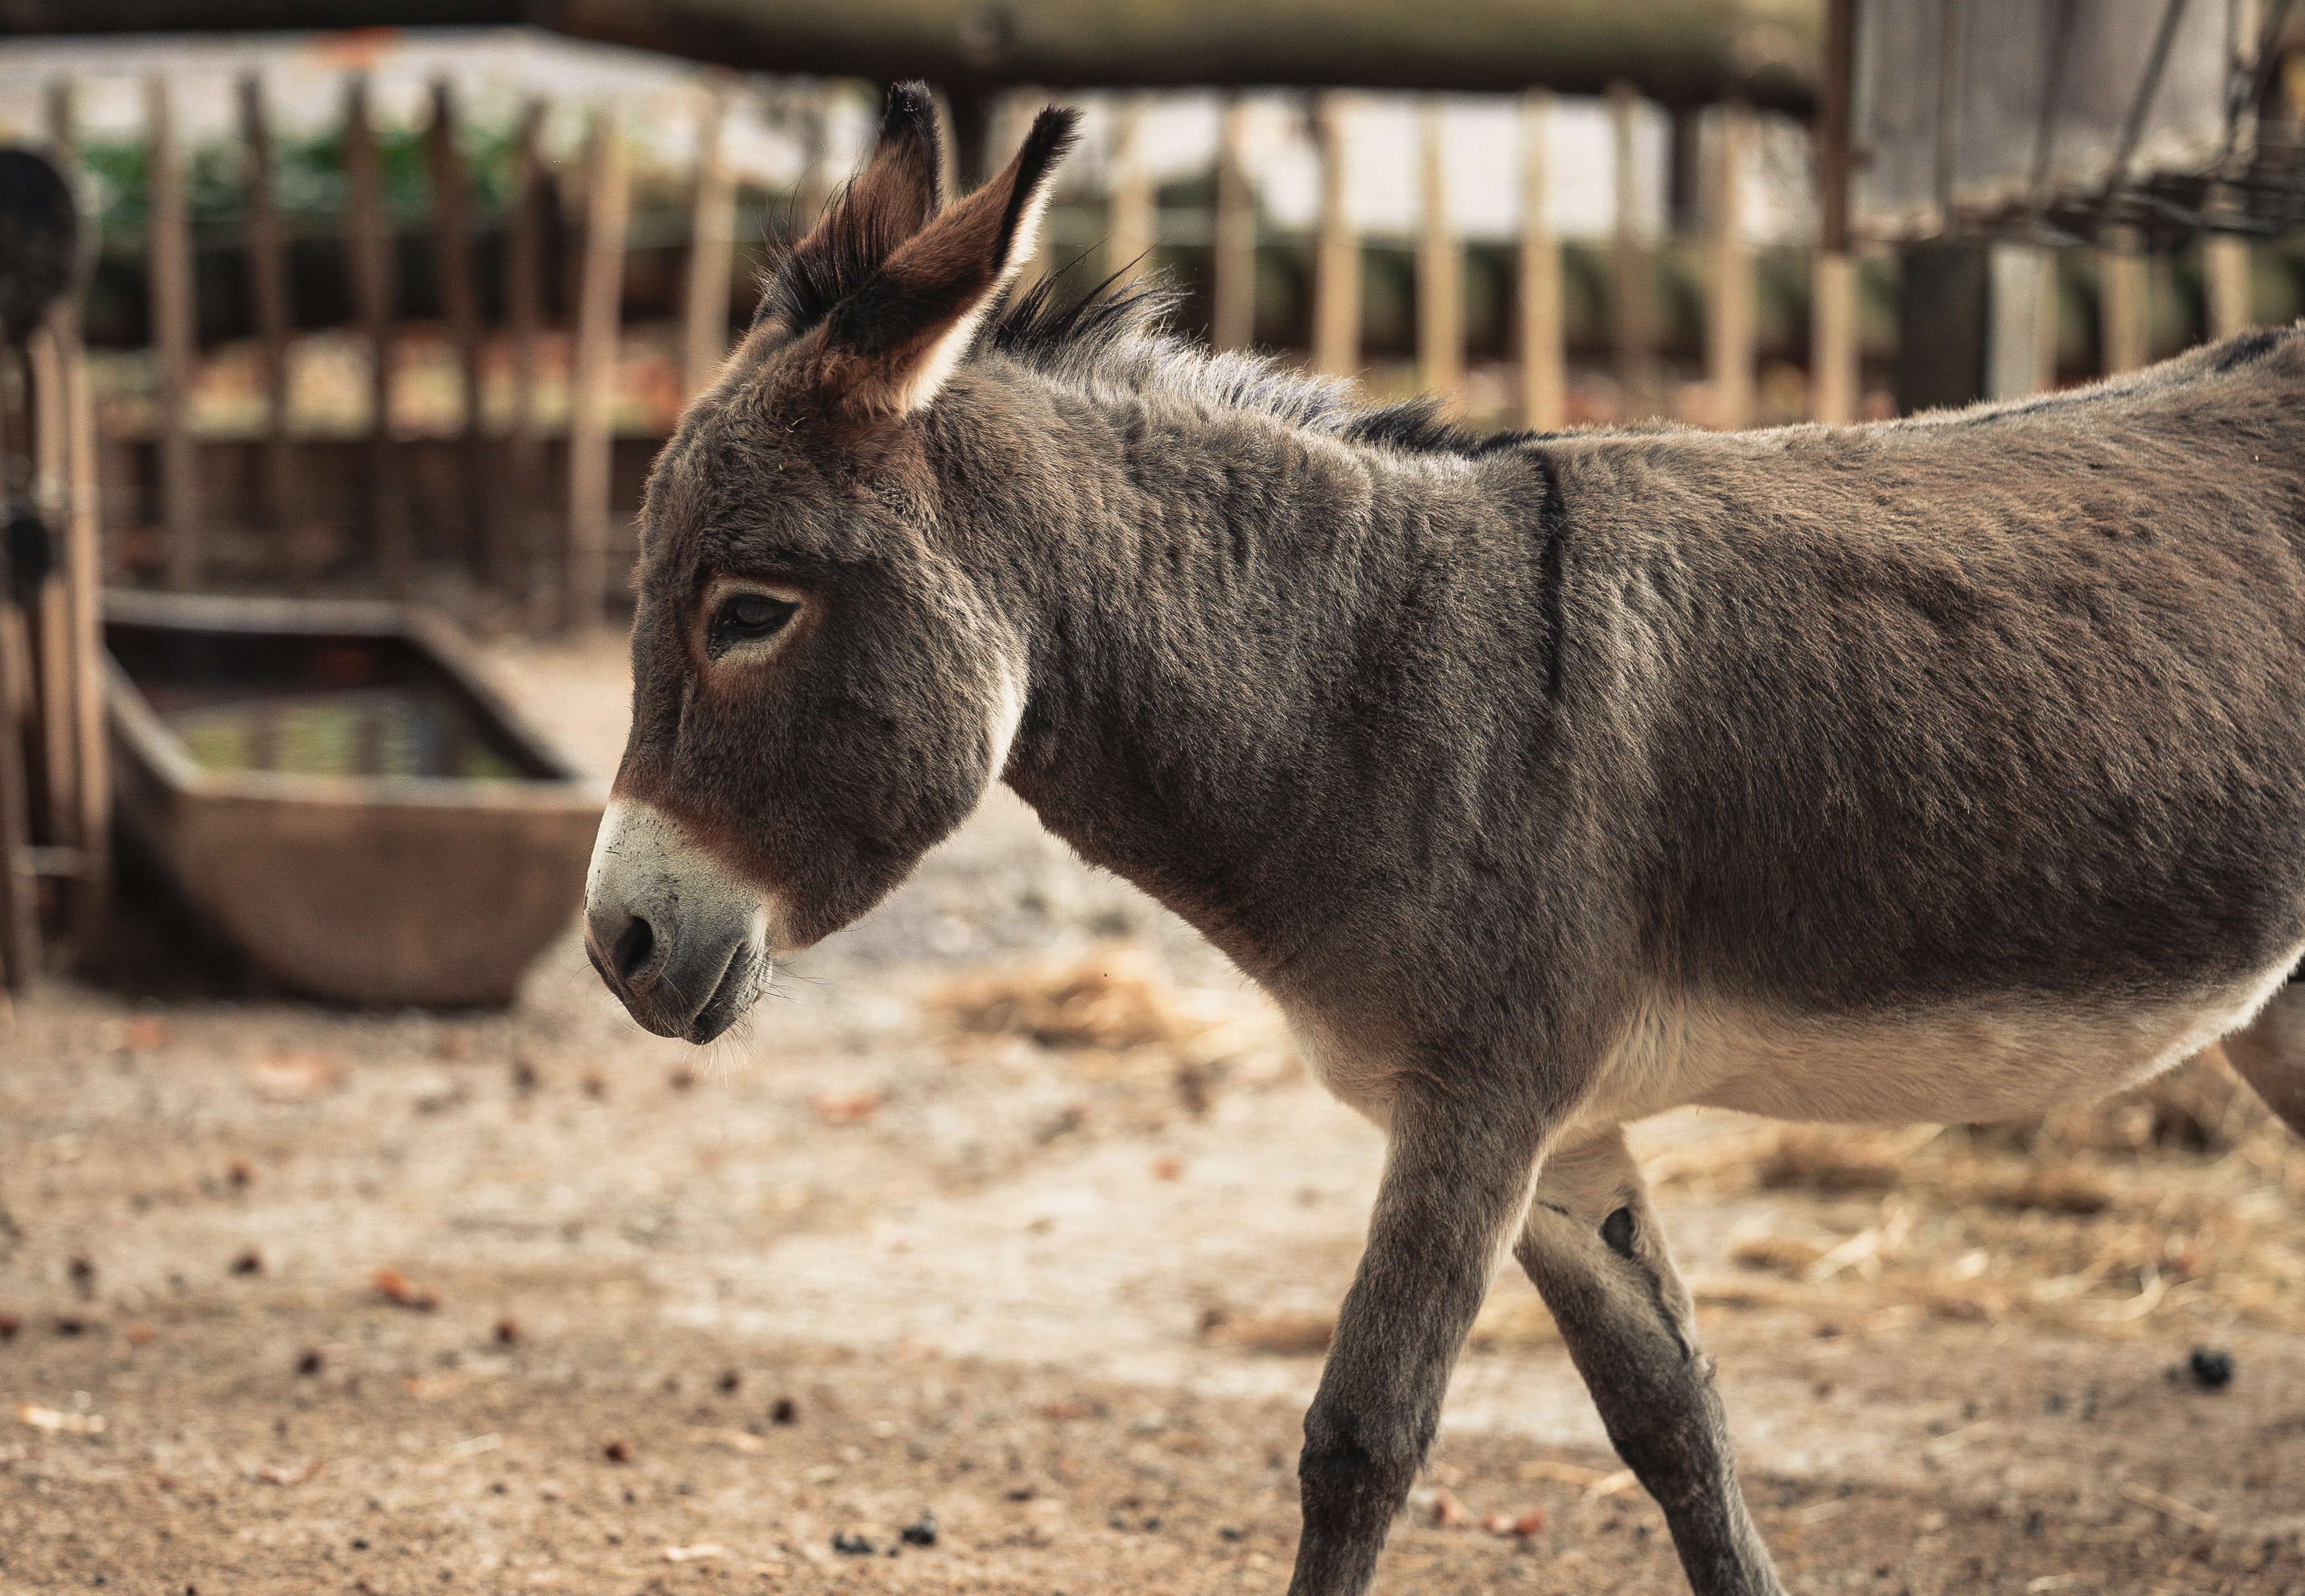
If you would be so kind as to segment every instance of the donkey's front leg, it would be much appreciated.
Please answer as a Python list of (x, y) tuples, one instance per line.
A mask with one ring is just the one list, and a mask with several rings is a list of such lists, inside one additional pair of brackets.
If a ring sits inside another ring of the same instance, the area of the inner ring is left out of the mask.
[(1404, 1093), (1392, 1104), (1391, 1146), (1363, 1259), (1341, 1310), (1319, 1390), (1306, 1419), (1300, 1472), (1303, 1527), (1289, 1596), (1356, 1596), (1366, 1590), (1389, 1527), (1425, 1458), (1451, 1370), (1527, 1199), (1542, 1131), (1531, 1119), (1486, 1114), (1476, 1105)]
[(1710, 1361), (1697, 1347), (1691, 1299), (1670, 1258), (1643, 1181), (1619, 1129), (1551, 1154), (1538, 1183), (1515, 1254), (1544, 1297), (1618, 1453), (1663, 1510), (1686, 1573), (1697, 1596), (1782, 1596), (1782, 1587), (1753, 1525), (1739, 1484)]

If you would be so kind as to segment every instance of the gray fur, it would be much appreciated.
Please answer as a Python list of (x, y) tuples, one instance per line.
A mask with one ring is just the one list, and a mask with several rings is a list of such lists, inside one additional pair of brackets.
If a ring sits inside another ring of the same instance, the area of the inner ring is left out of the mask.
[[(1693, 1586), (1705, 1596), (1778, 1589), (1745, 1510), (1686, 1296), (1618, 1133), (1620, 1122), (1692, 1100), (1803, 1114), (1959, 1118), (2122, 1083), (2248, 1021), (2305, 945), (2305, 333), (2258, 333), (2075, 395), (1853, 430), (1608, 431), (1472, 443), (1419, 410), (1356, 411), (1337, 388), (1166, 341), (1144, 306), (1070, 315), (1029, 302), (996, 322), (923, 410), (860, 420), (821, 374), (859, 366), (878, 392), (905, 381), (813, 334), (763, 325), (667, 448), (650, 487), (634, 638), (635, 714), (617, 798), (669, 818), (705, 867), (670, 887), (595, 879), (593, 957), (644, 1024), (703, 1040), (733, 1017), (725, 992), (639, 990), (614, 952), (664, 893), (727, 894), (784, 948), (807, 944), (863, 912), (1003, 778), (1086, 858), (1129, 877), (1194, 923), (1278, 999), (1328, 1085), (1388, 1130), (1391, 1150), (1365, 1253), (1306, 1426), (1298, 1596), (1359, 1592), (1430, 1441), (1450, 1370), (1499, 1257), (1510, 1246), (1548, 1301), (1621, 1453), (1665, 1508)], [(708, 595), (739, 579), (803, 595), (788, 627), (731, 653)], [(2297, 1049), (2260, 1026), (2259, 1088), (2295, 1089)], [(665, 953), (673, 970), (728, 965), (716, 947)]]

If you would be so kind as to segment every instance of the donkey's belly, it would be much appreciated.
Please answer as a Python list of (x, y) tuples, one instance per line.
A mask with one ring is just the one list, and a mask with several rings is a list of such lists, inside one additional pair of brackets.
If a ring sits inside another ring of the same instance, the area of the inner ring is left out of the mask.
[(1892, 1016), (1797, 1015), (1725, 1002), (1659, 1001), (1649, 1005), (1628, 1035), (1584, 1117), (1627, 1119), (1692, 1103), (1788, 1119), (1850, 1122), (1967, 1122), (2028, 1116), (2062, 1102), (2090, 1099), (2150, 1078), (2245, 1023), (2288, 976), (2294, 957), (2253, 977), (2176, 1003), (2061, 1002), (2033, 998), (1944, 1006)]

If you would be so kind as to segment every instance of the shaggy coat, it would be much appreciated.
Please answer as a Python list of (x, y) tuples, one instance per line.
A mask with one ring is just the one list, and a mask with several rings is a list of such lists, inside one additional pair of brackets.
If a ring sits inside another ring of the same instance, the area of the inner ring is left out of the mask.
[[(1360, 1592), (1432, 1436), (1450, 1369), (1505, 1249), (1543, 1291), (1620, 1452), (1663, 1506), (1694, 1587), (1708, 1595), (1779, 1589), (1746, 1513), (1690, 1309), (1620, 1127), (1688, 1102), (1806, 1119), (1957, 1121), (2017, 1114), (2139, 1080), (2251, 1021), (2305, 952), (2305, 333), (2258, 332), (2078, 393), (1857, 429), (1607, 431), (1471, 440), (1421, 406), (1358, 409), (1342, 388), (1186, 347), (1159, 331), (1159, 296), (1006, 297), (1070, 122), (1050, 112), (1000, 179), (944, 209), (925, 100), (898, 90), (872, 166), (771, 283), (761, 322), (663, 453), (648, 492), (634, 648), (634, 722), (591, 882), (588, 944), (606, 980), (651, 1029), (707, 1040), (745, 1011), (778, 953), (817, 941), (870, 908), (1003, 779), (1084, 857), (1134, 881), (1195, 925), (1279, 1001), (1327, 1086), (1387, 1130), (1391, 1151), (1362, 1263), (1306, 1430), (1299, 1596)], [(2305, 1099), (2305, 1018), (2284, 997), (2232, 1052), (2293, 1123)]]

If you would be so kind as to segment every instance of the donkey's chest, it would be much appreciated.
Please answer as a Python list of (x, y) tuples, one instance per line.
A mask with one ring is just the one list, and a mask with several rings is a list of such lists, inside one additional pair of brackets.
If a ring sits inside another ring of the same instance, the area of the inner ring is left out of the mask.
[(2178, 1001), (2056, 1001), (2031, 998), (1947, 1004), (1892, 1016), (1796, 1015), (1728, 1002), (1661, 997), (1645, 1004), (1601, 1075), (1579, 1118), (1597, 1123), (1620, 1122), (1693, 1103), (1791, 1120), (1849, 1122), (1975, 1122), (2026, 1116), (2063, 1102), (2090, 1099), (2150, 1078), (2244, 1024), (2288, 976), (2294, 954), (2270, 969)]

